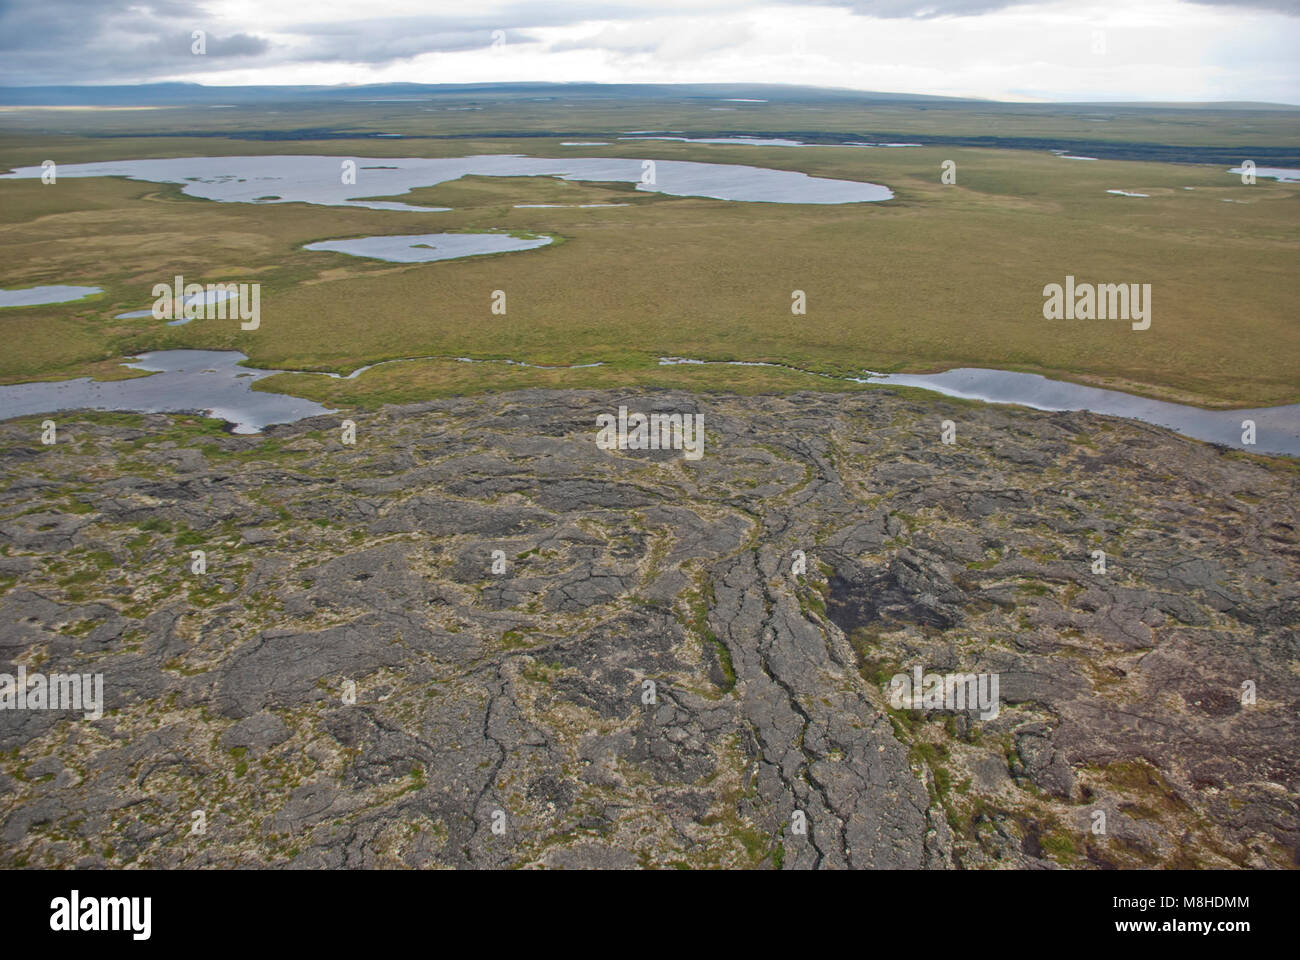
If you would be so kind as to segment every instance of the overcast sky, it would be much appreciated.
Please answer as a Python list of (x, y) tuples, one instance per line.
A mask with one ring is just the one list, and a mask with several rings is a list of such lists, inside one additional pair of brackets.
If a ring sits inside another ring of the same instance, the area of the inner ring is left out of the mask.
[[(987, 0), (584, 0), (570, 3), (541, 0), (379, 0), (373, 3), (342, 0), (0, 0), (0, 84), (121, 83), (180, 79), (211, 84), (352, 84), (382, 82), (581, 81), (612, 82), (772, 82), (1015, 100), (1250, 100), (1300, 104), (1300, 0), (1112, 0), (1015, 3)], [(205, 55), (193, 53), (195, 29), (205, 31)]]

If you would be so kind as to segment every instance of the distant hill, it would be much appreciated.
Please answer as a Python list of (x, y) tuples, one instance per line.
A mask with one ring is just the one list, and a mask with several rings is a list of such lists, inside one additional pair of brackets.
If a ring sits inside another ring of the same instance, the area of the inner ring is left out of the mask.
[(0, 86), (0, 106), (163, 106), (297, 102), (357, 101), (392, 98), (453, 98), (457, 97), (623, 99), (647, 100), (760, 99), (772, 102), (901, 103), (1013, 108), (1019, 112), (1054, 111), (1065, 109), (1131, 108), (1300, 111), (1300, 106), (1243, 102), (1199, 103), (1009, 103), (962, 98), (771, 84), (622, 84), (529, 82), (525, 83), (427, 84), (403, 83), (339, 86), (210, 86), (193, 83), (158, 83), (125, 85)]

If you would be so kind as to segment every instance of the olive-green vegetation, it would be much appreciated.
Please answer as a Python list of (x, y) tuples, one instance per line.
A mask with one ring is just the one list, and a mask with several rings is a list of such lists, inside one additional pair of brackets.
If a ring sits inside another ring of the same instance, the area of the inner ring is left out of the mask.
[[(152, 156), (192, 155), (192, 151), (175, 151), (178, 134), (295, 136), (316, 131), (397, 134), (403, 139), (438, 137), (496, 137), (506, 133), (535, 135), (555, 133), (576, 139), (607, 139), (634, 130), (663, 130), (695, 135), (723, 132), (768, 133), (824, 131), (886, 141), (894, 135), (969, 137), (991, 136), (1220, 147), (1300, 147), (1300, 107), (1280, 105), (1002, 103), (945, 99), (828, 99), (823, 91), (804, 98), (775, 98), (763, 103), (720, 103), (712, 97), (681, 95), (663, 88), (644, 98), (621, 93), (605, 97), (566, 96), (547, 99), (498, 91), (415, 94), (411, 99), (362, 102), (337, 100), (242, 104), (235, 108), (180, 106), (152, 108), (68, 108), (0, 107), (0, 132), (27, 138), (39, 134), (44, 141), (74, 143), (82, 135), (131, 138), (158, 137)], [(190, 140), (213, 145), (212, 153), (281, 153), (284, 144), (254, 141), (231, 151), (220, 140)], [(129, 141), (109, 141), (96, 146), (97, 159), (137, 156)], [(378, 142), (391, 156), (403, 155), (402, 144)]]
[[(345, 406), (484, 390), (633, 384), (750, 391), (854, 388), (823, 376), (765, 367), (659, 365), (660, 356), (775, 362), (826, 375), (980, 366), (1029, 371), (1209, 406), (1250, 406), (1300, 401), (1297, 253), (1300, 248), (1300, 185), (1263, 180), (1247, 187), (1220, 165), (1068, 160), (1043, 151), (947, 148), (759, 147), (613, 139), (620, 130), (724, 125), (737, 130), (917, 131), (1219, 145), (1300, 143), (1295, 112), (1114, 110), (1105, 123), (1035, 110), (781, 105), (722, 113), (700, 104), (484, 104), (478, 111), (420, 105), (267, 110), (9, 111), (0, 114), (0, 167), (135, 157), (273, 153), (354, 156), (460, 156), (481, 153), (683, 159), (772, 167), (888, 185), (896, 199), (875, 204), (791, 205), (670, 197), (615, 184), (572, 183), (546, 178), (471, 177), (402, 195), (405, 202), (454, 208), (448, 212), (379, 211), (292, 204), (224, 204), (186, 197), (177, 186), (103, 178), (0, 182), (0, 287), (71, 283), (101, 286), (105, 294), (78, 303), (0, 310), (0, 383), (81, 375), (129, 375), (114, 359), (150, 348), (239, 349), (258, 367), (347, 373), (381, 359), (432, 358), (378, 367), (350, 381), (287, 373), (257, 385)], [(537, 250), (440, 263), (400, 265), (302, 249), (316, 239), (465, 230), (546, 233), (559, 242)], [(176, 328), (152, 319), (114, 320), (114, 314), (151, 305), (151, 287), (180, 273), (191, 282), (260, 281), (261, 329), (245, 333), (233, 320), (198, 320)], [(1134, 332), (1125, 321), (1044, 321), (1042, 288), (1069, 275), (1083, 282), (1152, 284), (1152, 327)], [(279, 126), (398, 132), (413, 139), (247, 140), (151, 135), (167, 130), (248, 131)], [(457, 362), (457, 357), (604, 366), (565, 371)], [(519, 208), (534, 203), (618, 203), (626, 206)], [(807, 294), (807, 315), (791, 315), (794, 290)], [(940, 183), (941, 163), (956, 162), (957, 184)], [(562, 147), (573, 139), (610, 139), (607, 147)], [(507, 315), (490, 312), (495, 290), (506, 291)], [(1115, 197), (1108, 188), (1145, 193), (1149, 198)], [(564, 131), (562, 136), (520, 136), (529, 130)]]

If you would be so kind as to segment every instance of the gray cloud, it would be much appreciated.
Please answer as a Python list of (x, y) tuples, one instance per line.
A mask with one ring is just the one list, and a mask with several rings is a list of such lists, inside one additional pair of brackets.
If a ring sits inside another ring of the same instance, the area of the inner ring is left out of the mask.
[[(281, 29), (295, 38), (295, 44), (278, 44), (259, 34), (260, 24), (215, 22), (202, 1), (183, 0), (0, 0), (0, 85), (140, 81), (169, 76), (221, 71), (233, 67), (269, 67), (289, 63), (361, 63), (379, 66), (431, 53), (462, 51), (489, 47), (494, 30), (505, 30), (508, 43), (529, 42), (532, 30), (596, 20), (622, 22), (591, 37), (567, 43), (562, 49), (606, 49), (619, 54), (651, 54), (671, 60), (708, 53), (740, 41), (743, 31), (728, 31), (713, 44), (696, 37), (686, 44), (644, 22), (664, 17), (723, 16), (746, 8), (735, 0), (700, 0), (688, 7), (646, 5), (593, 0), (571, 3), (522, 0), (485, 13), (466, 3), (462, 13), (359, 19), (338, 23), (313, 22), (307, 5), (303, 21)], [(863, 17), (923, 19), (981, 15), (1018, 4), (1010, 0), (770, 0), (774, 3), (841, 8)], [(1300, 16), (1300, 0), (1188, 0), (1209, 6), (1271, 11)], [(207, 56), (197, 57), (191, 53), (191, 33), (195, 28), (207, 31)], [(753, 0), (752, 7), (765, 6), (764, 0)]]
[[(1015, 6), (1035, 6), (1035, 0), (791, 0), (799, 5), (844, 7), (858, 15), (886, 19), (926, 19), (954, 16), (976, 16)], [(1199, 5), (1228, 6), (1244, 9), (1265, 10), (1300, 16), (1300, 0), (1184, 0)]]
[(377, 64), (391, 63), (429, 53), (444, 53), (486, 48), (491, 45), (494, 33), (499, 30), (504, 34), (506, 43), (526, 42), (532, 39), (525, 31), (506, 27), (503, 18), (487, 18), (470, 15), (462, 18), (436, 17), (396, 17), (357, 21), (295, 25), (292, 32), (306, 43), (294, 52), (292, 59), (302, 62), (347, 62)]
[[(273, 47), (264, 37), (213, 23), (201, 3), (178, 0), (144, 3), (133, 0), (43, 0), (39, 3), (5, 3), (0, 6), (0, 52), (4, 53), (0, 84), (25, 84), (135, 80), (197, 69), (220, 69), (239, 59), (249, 63), (270, 53)], [(206, 52), (201, 58), (193, 53), (193, 30), (204, 29)]]
[(1234, 7), (1278, 12), (1293, 16), (1300, 16), (1300, 0), (1187, 0), (1190, 2), (1209, 6)]
[[(468, 8), (464, 13), (370, 18), (328, 23), (312, 22), (308, 7), (303, 21), (283, 30), (303, 42), (285, 50), (258, 35), (259, 23), (228, 24), (214, 21), (203, 3), (191, 0), (47, 0), (31, 2), (0, 0), (0, 49), (5, 55), (0, 71), (0, 85), (151, 79), (178, 73), (229, 70), (233, 59), (242, 58), (241, 66), (270, 66), (290, 62), (352, 62), (379, 65), (427, 54), (489, 47), (494, 30), (505, 30), (508, 43), (528, 40), (526, 28), (567, 25), (588, 20), (647, 16), (647, 7), (592, 3), (516, 3), (487, 14)], [(207, 30), (207, 57), (198, 58), (191, 54), (192, 30)]]
[(589, 36), (553, 44), (547, 49), (557, 53), (573, 50), (597, 49), (624, 55), (654, 54), (663, 60), (672, 61), (690, 60), (715, 54), (752, 38), (753, 30), (744, 22), (734, 22), (725, 31), (711, 30), (684, 31), (677, 23), (659, 24), (634, 23), (609, 25)]
[(899, 19), (903, 18), (924, 19), (948, 16), (972, 16), (997, 11), (1017, 4), (1016, 0), (847, 0), (822, 3), (811, 0), (808, 5), (822, 5), (844, 7), (859, 15), (888, 19)]

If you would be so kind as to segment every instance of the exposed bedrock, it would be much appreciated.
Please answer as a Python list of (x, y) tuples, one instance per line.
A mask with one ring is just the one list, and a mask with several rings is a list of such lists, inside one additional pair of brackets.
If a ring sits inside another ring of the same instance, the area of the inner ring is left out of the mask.
[[(0, 673), (103, 675), (102, 718), (67, 709), (0, 709), (0, 866), (563, 867), (710, 866), (852, 868), (1296, 866), (1299, 846), (1300, 553), (1296, 464), (1214, 449), (1153, 427), (1086, 414), (1037, 412), (875, 391), (753, 398), (668, 392), (527, 391), (355, 413), (356, 445), (340, 443), (339, 416), (272, 428), (260, 438), (217, 434), (191, 416), (64, 414), (52, 448), (31, 419), (0, 423)], [(627, 410), (703, 414), (705, 455), (598, 448), (596, 415)], [(897, 677), (921, 674), (997, 677), (996, 708), (897, 700)], [(942, 420), (956, 423), (956, 443), (941, 443)]]

